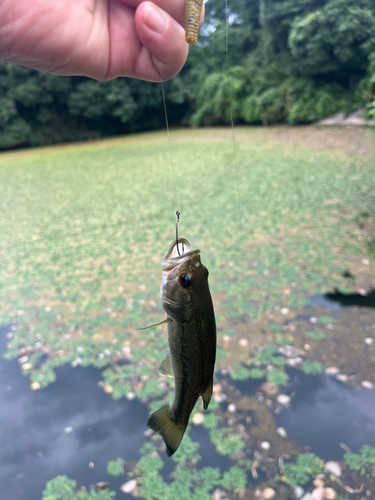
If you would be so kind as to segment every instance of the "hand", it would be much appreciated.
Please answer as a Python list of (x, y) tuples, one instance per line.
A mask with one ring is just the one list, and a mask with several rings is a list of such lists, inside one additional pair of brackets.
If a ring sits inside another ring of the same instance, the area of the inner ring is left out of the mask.
[(26, 66), (35, 69), (61, 75), (82, 75), (101, 80), (106, 80), (122, 76), (152, 81), (168, 80), (177, 74), (185, 63), (188, 53), (188, 46), (184, 38), (185, 0), (153, 0), (155, 2), (135, 0), (0, 0), (0, 60)]

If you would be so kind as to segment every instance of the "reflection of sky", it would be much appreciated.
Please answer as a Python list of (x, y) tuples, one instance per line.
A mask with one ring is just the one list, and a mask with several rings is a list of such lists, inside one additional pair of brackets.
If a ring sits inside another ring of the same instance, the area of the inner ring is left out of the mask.
[[(2, 496), (8, 499), (40, 500), (45, 482), (60, 474), (65, 474), (72, 479), (79, 480), (78, 485), (89, 485), (101, 481), (109, 481), (114, 489), (124, 481), (124, 476), (119, 479), (109, 476), (105, 472), (107, 462), (120, 456), (130, 461), (139, 456), (138, 451), (143, 443), (143, 432), (147, 429), (146, 424), (148, 414), (147, 407), (135, 400), (130, 402), (125, 399), (115, 401), (96, 385), (101, 374), (95, 369), (63, 367), (58, 369), (57, 382), (41, 391), (34, 392), (30, 390), (30, 382), (28, 378), (21, 375), (18, 361), (5, 361), (0, 357), (0, 480)], [(7, 330), (0, 329), (0, 352), (4, 352), (5, 345), (4, 334)], [(69, 426), (73, 427), (73, 433), (65, 434), (63, 429)], [(96, 466), (91, 470), (88, 466), (91, 460)], [(19, 474), (25, 474), (21, 479), (16, 479)]]
[(316, 296), (310, 297), (310, 307), (314, 307), (319, 306), (326, 308), (327, 310), (334, 311), (338, 311), (343, 309), (343, 308), (340, 303), (338, 303), (332, 300), (330, 300), (324, 296)]
[[(136, 400), (130, 401), (123, 399), (115, 401), (96, 384), (100, 379), (100, 371), (95, 369), (65, 366), (57, 369), (57, 381), (43, 390), (34, 392), (30, 390), (30, 379), (22, 375), (18, 361), (5, 361), (2, 357), (6, 342), (5, 334), (9, 329), (0, 328), (0, 479), (1, 497), (10, 500), (40, 500), (46, 482), (58, 475), (65, 475), (78, 481), (78, 486), (87, 486), (102, 481), (108, 481), (114, 491), (127, 479), (123, 476), (116, 478), (105, 473), (107, 461), (120, 457), (130, 462), (138, 458), (148, 417), (148, 408)], [(202, 458), (197, 467), (218, 467), (224, 472), (230, 465), (230, 460), (218, 454), (209, 439), (207, 430), (202, 427), (191, 426), (190, 436), (201, 443), (199, 451)], [(176, 463), (162, 454), (165, 465), (162, 471), (165, 480), (170, 481), (168, 477)], [(69, 426), (73, 427), (72, 434), (65, 434), (64, 429)], [(133, 496), (118, 493), (124, 500)], [(95, 465), (92, 470), (87, 466), (92, 460)], [(22, 478), (16, 479), (22, 473)]]
[(277, 417), (277, 425), (285, 428), (289, 437), (297, 441), (304, 446), (310, 446), (313, 452), (326, 460), (340, 460), (345, 452), (339, 447), (340, 443), (344, 443), (354, 452), (358, 452), (363, 443), (375, 446), (375, 390), (349, 387), (333, 378), (326, 377), (322, 380), (312, 377), (308, 377), (298, 374), (301, 384), (295, 387), (296, 395), (292, 401), (291, 408), (283, 410)]

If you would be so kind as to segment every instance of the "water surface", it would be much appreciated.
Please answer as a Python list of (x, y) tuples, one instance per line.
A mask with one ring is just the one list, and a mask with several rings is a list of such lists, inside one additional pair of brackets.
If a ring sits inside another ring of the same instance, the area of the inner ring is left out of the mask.
[(358, 452), (363, 444), (369, 444), (375, 447), (375, 390), (351, 387), (331, 377), (316, 377), (308, 376), (294, 370), (289, 372), (293, 381), (288, 390), (295, 393), (290, 408), (282, 410), (276, 417), (277, 425), (285, 428), (289, 437), (304, 446), (310, 447), (313, 452), (325, 460), (341, 460), (345, 451), (339, 446), (342, 442), (354, 452)]
[[(89, 486), (100, 481), (110, 482), (111, 489), (116, 490), (126, 480), (125, 476), (116, 478), (105, 473), (107, 462), (119, 456), (130, 462), (140, 458), (139, 451), (143, 444), (149, 408), (137, 400), (129, 401), (125, 398), (115, 401), (97, 385), (101, 378), (99, 369), (65, 366), (56, 369), (57, 381), (41, 391), (31, 391), (29, 378), (22, 375), (18, 360), (7, 361), (2, 358), (7, 340), (5, 334), (10, 328), (0, 328), (0, 483), (3, 497), (12, 500), (40, 500), (46, 482), (58, 475), (65, 475), (78, 481), (78, 486)], [(198, 467), (210, 466), (228, 470), (230, 460), (217, 454), (206, 429), (192, 426), (191, 437), (201, 443), (199, 452), (202, 457)], [(168, 474), (173, 470), (175, 463), (163, 454), (165, 465), (162, 471), (164, 478), (168, 481)], [(63, 430), (71, 426), (74, 430), (69, 435)], [(120, 492), (121, 498), (134, 498)], [(94, 468), (89, 467), (90, 462), (94, 462)]]

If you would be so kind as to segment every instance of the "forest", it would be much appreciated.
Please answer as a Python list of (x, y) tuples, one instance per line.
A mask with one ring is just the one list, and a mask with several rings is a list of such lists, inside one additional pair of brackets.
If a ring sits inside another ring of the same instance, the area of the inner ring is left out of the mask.
[[(165, 85), (165, 90), (169, 120), (173, 127), (228, 125), (230, 118), (230, 101), (235, 124), (263, 125), (311, 123), (339, 111), (349, 113), (363, 106), (375, 125), (375, 0), (239, 0), (229, 3), (227, 9), (224, 0), (207, 0), (206, 14), (197, 45), (192, 47), (186, 65), (176, 77)], [(102, 82), (83, 77), (63, 77), (44, 73), (7, 63), (0, 63), (0, 150), (97, 138), (165, 127), (165, 121), (160, 84), (124, 78)]]

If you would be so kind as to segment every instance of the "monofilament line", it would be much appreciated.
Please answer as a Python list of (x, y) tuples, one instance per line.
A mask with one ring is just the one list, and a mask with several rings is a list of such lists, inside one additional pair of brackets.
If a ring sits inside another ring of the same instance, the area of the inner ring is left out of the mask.
[[(241, 266), (242, 294), (242, 305), (244, 317), (247, 318), (245, 303), (244, 269), (243, 240), (242, 217), (242, 211), (240, 189), (239, 169), (237, 157), (234, 130), (234, 124), (232, 106), (232, 99), (229, 79), (228, 60), (228, 33), (229, 21), (228, 0), (225, 0), (225, 11), (226, 15), (225, 32), (225, 62), (226, 72), (227, 94), (228, 96), (231, 128), (233, 149), (236, 174), (237, 186), (238, 214), (240, 233), (240, 244)], [(246, 331), (247, 329), (247, 320), (246, 322)]]
[(163, 102), (165, 118), (167, 133), (169, 149), (170, 158), (172, 174), (172, 178), (175, 197), (176, 206), (177, 212), (178, 210), (178, 201), (176, 185), (174, 167), (172, 153), (170, 135), (168, 117), (166, 103), (164, 87), (164, 86), (162, 74), (160, 71), (161, 86)]

